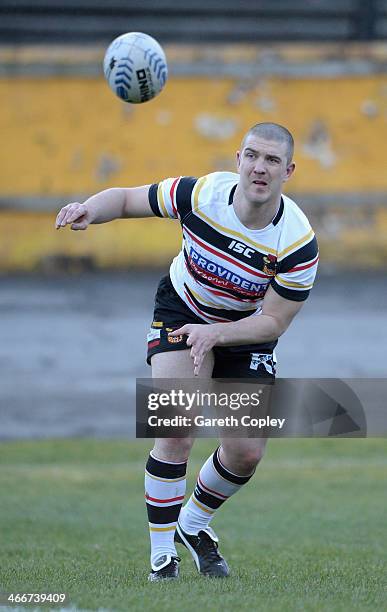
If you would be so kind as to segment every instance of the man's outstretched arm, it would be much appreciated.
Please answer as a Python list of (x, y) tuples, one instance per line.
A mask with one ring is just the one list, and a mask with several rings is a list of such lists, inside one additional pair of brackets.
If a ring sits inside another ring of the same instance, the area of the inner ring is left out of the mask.
[(120, 218), (137, 218), (155, 216), (150, 206), (148, 197), (149, 185), (144, 186), (131, 188), (111, 188), (96, 194), (87, 199), (84, 203), (74, 202), (63, 207), (59, 212), (56, 219), (56, 230), (71, 224), (71, 230), (85, 230), (91, 224), (105, 223)]

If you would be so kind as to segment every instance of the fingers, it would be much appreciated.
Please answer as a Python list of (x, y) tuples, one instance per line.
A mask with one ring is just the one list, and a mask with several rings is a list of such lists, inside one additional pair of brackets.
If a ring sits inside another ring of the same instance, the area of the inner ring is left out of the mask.
[(206, 351), (197, 347), (193, 346), (192, 347), (190, 352), (190, 356), (193, 360), (194, 370), (194, 376), (198, 376), (201, 366), (203, 362)]
[(87, 213), (87, 208), (84, 204), (76, 203), (72, 203), (63, 207), (58, 214), (56, 218), (56, 229), (61, 229), (59, 228), (64, 227), (68, 224), (74, 224), (75, 227), (72, 227), (72, 229), (86, 229), (88, 224), (82, 217), (85, 217)]
[(194, 376), (198, 376), (202, 364), (203, 362), (204, 356), (203, 354), (198, 356), (195, 356), (194, 361)]
[(69, 204), (66, 206), (62, 207), (62, 208), (59, 212), (56, 218), (56, 229), (58, 229), (66, 224), (65, 221), (66, 216), (70, 210), (70, 206), (75, 206), (75, 204)]
[(76, 230), (74, 231), (81, 230), (86, 230), (88, 226), (88, 223), (82, 222), (84, 223), (72, 223), (71, 228), (71, 230)]
[(192, 345), (192, 341), (189, 335), (192, 330), (192, 325), (190, 324), (186, 324), (180, 328), (168, 333), (169, 336), (187, 335), (188, 337), (186, 341), (187, 346), (189, 347)]
[(183, 335), (189, 334), (191, 327), (188, 323), (180, 328), (173, 331), (168, 333), (168, 335), (172, 336)]
[(167, 334), (171, 336), (187, 335), (186, 343), (187, 347), (191, 347), (190, 356), (193, 360), (194, 370), (194, 376), (198, 376), (204, 358), (210, 347), (206, 348), (206, 344), (200, 336), (199, 329), (203, 327), (202, 325), (187, 324)]

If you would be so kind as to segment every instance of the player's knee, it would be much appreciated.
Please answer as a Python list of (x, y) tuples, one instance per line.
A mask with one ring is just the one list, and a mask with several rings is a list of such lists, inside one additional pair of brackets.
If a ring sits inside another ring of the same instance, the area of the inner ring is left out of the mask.
[(236, 448), (228, 449), (223, 447), (225, 467), (237, 474), (246, 475), (252, 473), (264, 455), (265, 446), (255, 448), (241, 449)]
[(247, 468), (248, 466), (253, 471), (263, 457), (265, 449), (260, 447), (261, 448), (255, 449), (252, 451), (250, 450), (247, 454), (245, 460)]
[(258, 450), (254, 452), (250, 451), (244, 455), (241, 455), (237, 457), (235, 462), (238, 464), (240, 473), (243, 474), (249, 474), (253, 472), (263, 456), (263, 450)]
[(163, 461), (180, 462), (187, 460), (194, 441), (189, 438), (167, 438), (165, 439), (160, 439), (156, 440), (153, 452), (155, 457)]

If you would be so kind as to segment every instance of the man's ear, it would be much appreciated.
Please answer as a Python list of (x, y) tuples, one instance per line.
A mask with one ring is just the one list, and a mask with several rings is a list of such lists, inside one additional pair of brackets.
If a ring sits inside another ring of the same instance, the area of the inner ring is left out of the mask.
[(236, 153), (237, 168), (239, 171), (240, 166), (241, 156), (241, 152), (238, 150)]
[(284, 181), (287, 181), (292, 175), (295, 169), (295, 163), (293, 162), (287, 166)]

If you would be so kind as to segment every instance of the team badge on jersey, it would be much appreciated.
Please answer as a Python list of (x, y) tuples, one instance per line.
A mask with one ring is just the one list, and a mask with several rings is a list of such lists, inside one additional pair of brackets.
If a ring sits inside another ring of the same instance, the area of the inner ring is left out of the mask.
[(264, 263), (263, 272), (266, 274), (270, 276), (275, 276), (277, 273), (277, 258), (273, 255), (267, 254), (269, 255), (264, 256), (263, 259)]
[(275, 358), (273, 354), (267, 354), (251, 353), (250, 369), (257, 371), (259, 366), (263, 366), (269, 375), (275, 376), (276, 372), (276, 362)]
[(168, 342), (172, 344), (176, 344), (182, 342), (183, 340), (183, 335), (173, 336), (168, 335)]

